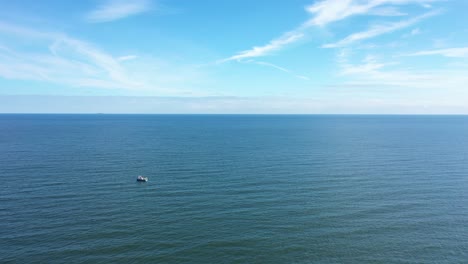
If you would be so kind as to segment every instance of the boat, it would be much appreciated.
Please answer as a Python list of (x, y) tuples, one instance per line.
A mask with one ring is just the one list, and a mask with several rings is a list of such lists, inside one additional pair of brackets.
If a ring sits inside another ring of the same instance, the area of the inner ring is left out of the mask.
[(138, 182), (147, 182), (148, 181), (148, 177), (138, 176), (137, 179)]

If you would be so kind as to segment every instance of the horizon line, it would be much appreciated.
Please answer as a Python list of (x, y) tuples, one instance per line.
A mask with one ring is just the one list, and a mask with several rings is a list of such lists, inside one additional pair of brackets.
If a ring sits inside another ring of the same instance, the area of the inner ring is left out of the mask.
[(195, 115), (200, 115), (235, 116), (243, 115), (244, 116), (253, 116), (257, 115), (266, 116), (468, 116), (468, 114), (458, 113), (443, 114), (411, 113), (99, 113), (101, 112), (93, 113), (80, 113), (52, 112), (32, 113), (10, 112), (12, 113), (4, 112), (0, 112), (0, 115)]

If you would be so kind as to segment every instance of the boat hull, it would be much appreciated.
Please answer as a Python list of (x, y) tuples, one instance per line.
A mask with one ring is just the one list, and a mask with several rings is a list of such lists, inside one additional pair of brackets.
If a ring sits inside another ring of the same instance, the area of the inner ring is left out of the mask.
[(137, 182), (147, 182), (148, 180), (148, 178), (146, 177), (142, 177), (140, 176), (137, 178)]

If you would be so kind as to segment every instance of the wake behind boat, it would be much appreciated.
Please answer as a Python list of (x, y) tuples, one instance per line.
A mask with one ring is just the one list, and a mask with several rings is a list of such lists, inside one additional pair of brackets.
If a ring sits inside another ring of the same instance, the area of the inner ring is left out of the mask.
[(148, 181), (148, 177), (138, 176), (137, 179), (138, 182), (147, 182)]

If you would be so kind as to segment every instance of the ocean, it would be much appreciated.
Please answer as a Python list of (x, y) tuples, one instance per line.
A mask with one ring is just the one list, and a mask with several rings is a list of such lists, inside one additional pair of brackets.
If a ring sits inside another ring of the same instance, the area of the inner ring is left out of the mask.
[[(0, 263), (468, 263), (468, 116), (306, 115), (41, 115), (0, 114)], [(149, 182), (135, 182), (138, 175), (148, 176)]]

